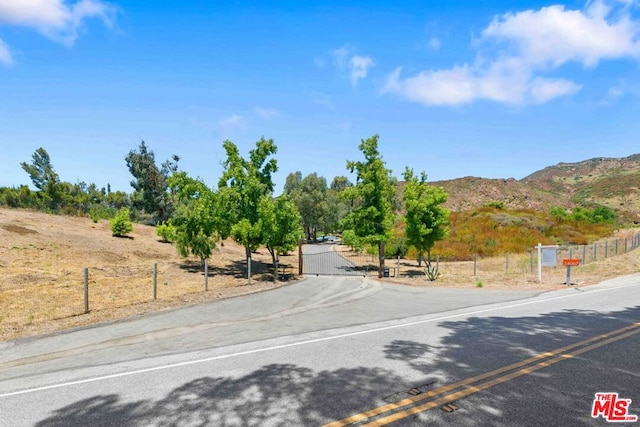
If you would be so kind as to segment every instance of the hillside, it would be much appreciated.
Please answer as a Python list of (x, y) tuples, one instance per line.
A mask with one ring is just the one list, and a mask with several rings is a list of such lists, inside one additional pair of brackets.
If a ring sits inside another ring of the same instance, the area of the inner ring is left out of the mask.
[[(209, 261), (209, 292), (204, 292), (204, 275), (198, 259), (181, 259), (173, 245), (160, 242), (153, 227), (137, 224), (128, 238), (112, 238), (108, 221), (93, 223), (90, 219), (14, 209), (0, 209), (0, 340), (35, 331), (39, 332), (92, 323), (158, 310), (169, 307), (251, 293), (280, 286), (271, 281), (271, 275), (267, 273), (271, 259), (265, 249), (253, 255), (253, 284), (249, 287), (245, 278), (244, 248), (229, 240), (219, 247)], [(90, 313), (83, 316), (83, 268), (88, 268)], [(152, 274), (153, 264), (157, 264), (157, 300), (153, 300)], [(297, 265), (297, 253), (282, 258), (283, 263)]]
[(554, 206), (562, 206), (568, 208), (578, 205), (590, 205), (597, 204), (607, 206), (617, 211), (628, 222), (640, 220), (640, 153), (624, 158), (596, 158), (574, 163), (561, 163), (530, 174), (521, 180), (509, 179), (490, 179), (471, 177), (442, 181), (435, 181), (430, 184), (443, 187), (450, 195), (446, 206), (455, 212), (478, 208), (490, 202), (502, 202), (509, 209), (530, 209), (547, 212)]

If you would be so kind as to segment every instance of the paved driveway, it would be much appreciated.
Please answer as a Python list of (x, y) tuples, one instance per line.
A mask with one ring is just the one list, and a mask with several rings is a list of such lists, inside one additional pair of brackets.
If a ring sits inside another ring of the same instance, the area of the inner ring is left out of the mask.
[(335, 243), (319, 243), (317, 244), (308, 244), (303, 246), (303, 273), (306, 275), (320, 275), (318, 276), (329, 275), (334, 276), (339, 275), (354, 276), (363, 275), (363, 272), (359, 270), (338, 253), (334, 251)]

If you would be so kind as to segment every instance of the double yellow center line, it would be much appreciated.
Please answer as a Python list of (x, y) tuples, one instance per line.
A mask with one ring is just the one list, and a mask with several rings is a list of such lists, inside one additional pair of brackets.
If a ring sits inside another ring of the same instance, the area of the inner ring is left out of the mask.
[[(356, 423), (369, 422), (361, 425), (370, 427), (387, 425), (402, 419), (440, 406), (508, 381), (531, 373), (566, 359), (569, 359), (586, 352), (631, 336), (640, 332), (640, 323), (635, 323), (626, 327), (551, 351), (539, 354), (523, 361), (454, 383), (411, 397), (373, 409), (327, 424), (322, 427), (342, 427)], [(427, 400), (442, 395), (434, 400)]]

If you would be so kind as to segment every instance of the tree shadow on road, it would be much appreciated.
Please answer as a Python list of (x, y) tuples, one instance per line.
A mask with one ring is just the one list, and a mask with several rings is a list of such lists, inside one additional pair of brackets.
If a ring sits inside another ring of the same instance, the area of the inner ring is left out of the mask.
[[(52, 416), (38, 423), (37, 427), (137, 425), (252, 426), (277, 425), (316, 426), (385, 404), (391, 395), (397, 400), (408, 397), (407, 391), (413, 386), (403, 375), (389, 369), (362, 367), (320, 371), (288, 363), (264, 365), (243, 376), (224, 375), (194, 379), (183, 384), (158, 400), (128, 401), (117, 395), (97, 395), (56, 410)], [(604, 315), (594, 311), (568, 310), (537, 316), (472, 318), (461, 321), (448, 321), (437, 324), (448, 333), (436, 344), (403, 339), (394, 340), (380, 347), (369, 347), (373, 357), (382, 356), (413, 370), (425, 378), (435, 378), (433, 388), (484, 373), (564, 346), (619, 329), (640, 320), (640, 305)], [(491, 388), (458, 403), (460, 409), (448, 415), (441, 411), (429, 412), (429, 424), (509, 426), (516, 420), (524, 420), (522, 425), (580, 425), (593, 423), (589, 412), (595, 391), (614, 391), (640, 402), (640, 363), (633, 366), (617, 366), (617, 372), (608, 363), (577, 358), (572, 363), (582, 363), (588, 371), (593, 386), (587, 390), (579, 379), (562, 370), (542, 369), (527, 378), (539, 385), (532, 389), (511, 388), (498, 392)], [(637, 341), (623, 340), (617, 344), (622, 352), (637, 353)], [(619, 377), (629, 376), (629, 381), (615, 382), (620, 389), (606, 390), (612, 375)], [(635, 400), (634, 414), (640, 412)]]
[[(210, 426), (321, 425), (334, 416), (360, 404), (376, 406), (381, 403), (377, 398), (402, 381), (391, 372), (379, 369), (362, 368), (315, 372), (311, 369), (289, 364), (271, 364), (260, 368), (244, 376), (236, 378), (229, 376), (199, 378), (188, 382), (173, 390), (163, 399), (156, 401), (145, 400), (133, 402), (124, 402), (116, 395), (94, 396), (57, 410), (53, 416), (36, 424), (37, 427), (142, 425), (176, 426), (181, 425)], [(335, 390), (343, 390), (339, 399), (334, 398)]]

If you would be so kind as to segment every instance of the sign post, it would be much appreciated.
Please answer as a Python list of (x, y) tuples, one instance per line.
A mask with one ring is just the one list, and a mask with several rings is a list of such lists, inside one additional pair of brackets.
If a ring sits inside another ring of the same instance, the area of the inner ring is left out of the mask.
[(538, 252), (538, 270), (537, 279), (540, 283), (542, 279), (542, 267), (555, 267), (557, 264), (557, 250), (558, 246), (556, 245), (543, 246), (540, 242), (535, 248)]
[(563, 259), (563, 265), (567, 267), (567, 272), (565, 285), (570, 285), (571, 283), (570, 277), (571, 271), (571, 267), (574, 266), (579, 266), (580, 264), (580, 259)]

